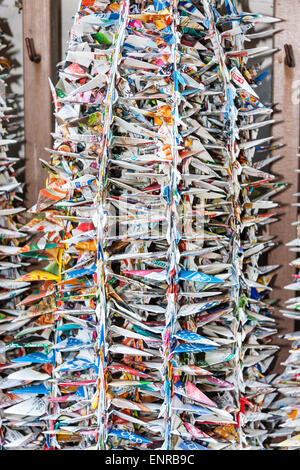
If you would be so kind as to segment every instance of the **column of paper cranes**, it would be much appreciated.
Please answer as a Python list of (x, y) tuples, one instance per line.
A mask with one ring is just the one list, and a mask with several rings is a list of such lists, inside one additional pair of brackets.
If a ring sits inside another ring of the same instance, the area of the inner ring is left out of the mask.
[[(271, 249), (275, 242), (263, 230), (274, 218), (274, 203), (269, 199), (286, 186), (264, 171), (272, 161), (270, 138), (259, 138), (259, 129), (272, 124), (272, 109), (260, 102), (258, 85), (264, 77), (258, 66), (247, 62), (270, 52), (244, 41), (258, 38), (252, 30), (255, 23), (274, 23), (276, 19), (237, 11), (234, 0), (197, 2), (168, 0), (110, 2), (103, 0), (81, 0), (57, 86), (51, 85), (55, 108), (56, 125), (50, 163), (41, 162), (48, 173), (47, 185), (30, 211), (33, 217), (21, 230), (32, 237), (12, 254), (39, 261), (39, 267), (17, 279), (18, 288), (32, 288), (0, 326), (7, 342), (1, 348), (1, 387), (2, 444), (3, 448), (84, 449), (171, 449), (185, 450), (264, 448), (268, 433), (267, 421), (277, 418), (267, 410), (276, 395), (268, 371), (277, 347), (269, 343), (276, 330), (268, 295), (270, 279), (277, 266), (262, 266), (261, 255)], [(263, 152), (259, 163), (254, 163), (256, 151)], [(13, 327), (13, 338), (7, 333)]]
[(18, 255), (21, 246), (25, 244), (28, 237), (27, 233), (21, 229), (25, 221), (24, 212), (23, 189), (22, 176), (24, 164), (21, 154), (20, 142), (23, 137), (23, 128), (18, 117), (20, 97), (12, 94), (11, 84), (14, 79), (12, 45), (1, 28), (0, 33), (0, 401), (0, 448), (18, 447), (35, 440), (34, 435), (24, 421), (21, 425), (23, 432), (19, 432), (18, 427), (11, 423), (12, 417), (6, 416), (6, 410), (25, 399), (26, 389), (21, 390), (26, 382), (39, 380), (44, 375), (37, 371), (32, 370), (22, 371), (23, 363), (18, 364), (18, 358), (25, 353), (25, 342), (28, 348), (39, 346), (35, 339), (25, 338), (28, 319), (19, 307), (22, 297), (26, 295), (32, 286), (28, 281), (20, 282), (16, 280), (31, 265), (27, 260)]
[[(279, 393), (278, 399), (272, 403), (271, 411), (276, 418), (276, 427), (272, 436), (277, 438), (277, 443), (272, 445), (276, 448), (283, 448), (287, 450), (298, 450), (300, 447), (300, 421), (299, 417), (300, 403), (300, 389), (299, 385), (300, 363), (300, 331), (286, 333), (281, 337), (291, 342), (291, 348), (289, 351), (289, 355), (282, 364), (285, 368), (284, 372), (273, 380), (273, 384), (277, 389)], [(296, 297), (291, 297), (286, 303), (286, 309), (281, 311), (282, 315), (287, 318), (294, 319), (297, 323), (299, 319), (300, 299), (299, 295), (300, 285), (299, 278), (300, 260), (297, 256), (290, 265), (296, 269), (296, 274), (293, 275), (295, 281), (284, 288), (295, 293)], [(292, 225), (297, 226), (297, 238), (287, 244), (288, 249), (297, 255), (300, 249), (299, 226), (299, 221), (295, 221)], [(297, 193), (293, 195), (298, 198), (300, 193)], [(281, 437), (285, 437), (284, 441), (280, 441)], [(299, 202), (292, 205), (299, 206)]]

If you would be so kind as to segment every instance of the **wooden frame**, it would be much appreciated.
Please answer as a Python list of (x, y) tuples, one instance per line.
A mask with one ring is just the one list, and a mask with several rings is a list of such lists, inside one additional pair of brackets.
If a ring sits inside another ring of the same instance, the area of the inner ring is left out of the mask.
[[(25, 172), (26, 184), (26, 203), (28, 208), (36, 203), (39, 191), (45, 184), (46, 174), (41, 167), (40, 158), (48, 159), (49, 155), (43, 148), (51, 146), (51, 138), (50, 134), (53, 130), (52, 124), (53, 109), (48, 77), (55, 81), (56, 75), (56, 64), (61, 60), (61, 0), (23, 0), (23, 28), (24, 74), (25, 144), (26, 166)], [(41, 63), (36, 63), (30, 60), (25, 43), (25, 38), (33, 38), (36, 53), (41, 56)]]

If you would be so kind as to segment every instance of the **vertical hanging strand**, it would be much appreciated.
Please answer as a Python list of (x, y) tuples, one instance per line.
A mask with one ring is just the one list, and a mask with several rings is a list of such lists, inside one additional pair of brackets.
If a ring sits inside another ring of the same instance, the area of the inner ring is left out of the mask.
[[(56, 416), (59, 412), (60, 404), (59, 402), (60, 398), (59, 382), (63, 380), (64, 373), (55, 369), (63, 364), (62, 354), (55, 349), (60, 341), (60, 333), (59, 329), (63, 326), (63, 317), (58, 313), (59, 309), (58, 304), (61, 304), (60, 299), (64, 295), (56, 285), (55, 290), (54, 300), (56, 311), (54, 313), (55, 332), (53, 334), (53, 344), (54, 348), (52, 353), (53, 355), (52, 360), (54, 367), (51, 374), (52, 378), (50, 392), (50, 398), (48, 406), (49, 413), (53, 418), (48, 420), (48, 429), (54, 432), (45, 438), (47, 445), (53, 450), (60, 448), (56, 436), (55, 431), (57, 423)], [(59, 103), (55, 88), (50, 79), (49, 80), (52, 95), (55, 113), (58, 113), (61, 108), (61, 104)], [(80, 13), (82, 9), (82, 0), (79, 0), (78, 6), (74, 21), (73, 27), (76, 27), (81, 18)], [(60, 247), (59, 254), (59, 281), (61, 282), (62, 278), (61, 275), (64, 249)], [(55, 135), (60, 135), (60, 127), (56, 118), (55, 120)], [(71, 44), (77, 40), (72, 28), (70, 36), (70, 42)], [(64, 220), (64, 232), (67, 233), (70, 226), (70, 222)], [(71, 198), (74, 191), (70, 190), (69, 191), (68, 197)], [(50, 162), (53, 163), (53, 155)]]
[[(243, 445), (247, 446), (247, 442), (244, 436), (241, 417), (241, 407), (245, 393), (245, 388), (243, 370), (243, 358), (244, 354), (243, 341), (244, 340), (243, 331), (244, 324), (247, 320), (244, 310), (245, 304), (245, 299), (242, 287), (244, 279), (243, 272), (243, 253), (241, 239), (242, 227), (241, 214), (243, 207), (244, 195), (241, 190), (241, 185), (245, 179), (242, 174), (242, 168), (238, 160), (240, 150), (237, 141), (239, 140), (238, 115), (238, 111), (235, 104), (236, 90), (232, 83), (228, 83), (227, 94), (229, 99), (228, 108), (229, 123), (230, 129), (229, 133), (230, 139), (229, 151), (232, 173), (231, 187), (233, 194), (233, 216), (231, 220), (232, 226), (232, 250), (233, 278), (237, 287), (233, 290), (234, 302), (234, 310), (233, 329), (235, 340), (234, 361), (235, 367), (234, 374), (235, 396), (237, 407), (238, 445), (241, 450)], [(241, 34), (236, 34), (234, 37), (232, 50), (240, 50), (244, 49), (244, 41)], [(227, 11), (234, 16), (238, 14), (234, 3), (229, 0), (227, 3)], [(236, 58), (238, 70), (240, 69), (244, 58)], [(230, 67), (229, 78), (231, 81), (233, 67), (231, 62)], [(249, 238), (253, 240), (249, 231)], [(233, 29), (238, 26), (233, 24)]]
[(178, 186), (181, 176), (178, 170), (178, 148), (180, 140), (180, 136), (178, 130), (179, 112), (178, 108), (180, 100), (180, 96), (178, 88), (178, 79), (177, 64), (179, 59), (178, 46), (177, 22), (178, 22), (177, 0), (173, 0), (171, 7), (173, 43), (171, 50), (171, 62), (173, 70), (172, 97), (172, 107), (171, 140), (170, 138), (172, 159), (169, 168), (168, 209), (167, 215), (168, 225), (167, 241), (169, 245), (168, 254), (168, 284), (166, 317), (165, 326), (163, 333), (162, 352), (164, 361), (163, 366), (164, 395), (165, 415), (165, 440), (162, 448), (165, 450), (172, 450), (172, 419), (173, 415), (172, 408), (172, 394), (173, 376), (172, 349), (174, 338), (177, 309), (177, 293), (179, 277), (179, 267), (180, 253), (178, 245), (180, 239), (180, 235), (178, 231), (178, 223), (179, 219), (178, 206), (180, 199), (178, 191)]
[(106, 377), (106, 358), (107, 354), (106, 347), (106, 324), (108, 313), (106, 294), (106, 283), (107, 279), (106, 266), (106, 261), (104, 255), (106, 240), (105, 242), (106, 221), (107, 213), (105, 209), (105, 201), (107, 193), (106, 189), (107, 181), (107, 170), (109, 158), (110, 134), (110, 129), (113, 119), (113, 105), (115, 97), (115, 84), (117, 71), (121, 48), (124, 40), (130, 2), (129, 0), (124, 0), (120, 8), (119, 25), (114, 44), (114, 51), (112, 57), (108, 88), (105, 102), (106, 106), (103, 116), (103, 136), (100, 138), (101, 150), (99, 157), (99, 166), (98, 193), (96, 197), (97, 217), (97, 302), (96, 313), (98, 324), (98, 340), (97, 344), (98, 350), (98, 390), (96, 403), (98, 419), (98, 448), (101, 450), (106, 450), (108, 422), (107, 417), (107, 409), (106, 394), (107, 390)]
[[(219, 72), (222, 78), (224, 89), (224, 96), (226, 111), (224, 116), (227, 138), (226, 151), (227, 149), (226, 163), (230, 177), (230, 186), (231, 214), (230, 218), (231, 232), (231, 238), (230, 255), (232, 266), (232, 285), (230, 293), (231, 300), (235, 317), (233, 321), (234, 339), (234, 360), (235, 368), (234, 372), (235, 386), (234, 392), (237, 409), (238, 411), (241, 395), (241, 390), (243, 379), (241, 360), (241, 340), (242, 342), (240, 317), (241, 313), (240, 304), (241, 287), (242, 261), (239, 256), (241, 243), (240, 240), (241, 229), (240, 212), (241, 210), (239, 201), (240, 193), (239, 176), (241, 172), (240, 166), (237, 160), (239, 153), (237, 142), (238, 135), (237, 120), (238, 113), (234, 103), (235, 95), (235, 89), (230, 82), (230, 74), (226, 64), (226, 59), (224, 50), (220, 41), (220, 36), (217, 30), (214, 14), (214, 10), (210, 0), (204, 0), (204, 5), (207, 16), (210, 22), (211, 39), (216, 57), (219, 63)], [(239, 421), (239, 444), (241, 447), (242, 433), (241, 424)]]

